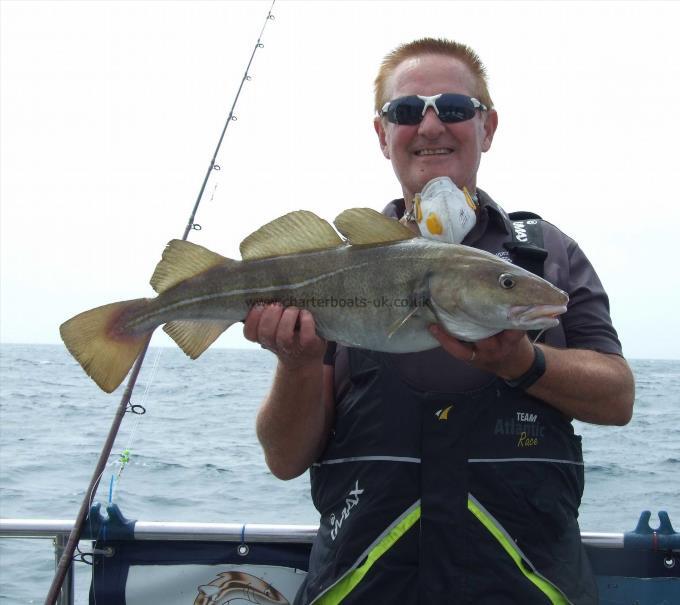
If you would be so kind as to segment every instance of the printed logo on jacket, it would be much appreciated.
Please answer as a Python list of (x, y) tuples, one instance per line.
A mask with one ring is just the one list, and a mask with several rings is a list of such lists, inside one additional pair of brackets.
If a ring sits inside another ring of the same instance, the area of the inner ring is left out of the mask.
[(360, 495), (364, 493), (364, 489), (360, 489), (358, 479), (355, 483), (354, 488), (350, 490), (348, 495), (345, 500), (345, 504), (341, 512), (337, 517), (335, 513), (331, 513), (329, 520), (331, 527), (330, 535), (332, 540), (335, 541), (336, 537), (344, 522), (350, 515), (352, 510), (359, 504)]
[(545, 426), (539, 420), (538, 414), (526, 412), (518, 411), (512, 416), (504, 418), (497, 418), (494, 430), (494, 435), (507, 436), (511, 437), (515, 440), (515, 444), (517, 448), (532, 447), (539, 445), (541, 439), (545, 437)]

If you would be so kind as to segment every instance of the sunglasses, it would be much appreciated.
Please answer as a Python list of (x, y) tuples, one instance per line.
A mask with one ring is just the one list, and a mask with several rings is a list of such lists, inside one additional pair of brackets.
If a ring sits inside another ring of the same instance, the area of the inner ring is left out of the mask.
[(477, 110), (486, 111), (487, 107), (475, 98), (460, 94), (448, 93), (443, 93), (431, 96), (414, 95), (401, 97), (385, 103), (380, 113), (381, 117), (386, 117), (389, 122), (401, 125), (415, 125), (420, 123), (425, 115), (427, 108), (432, 107), (442, 122), (447, 123), (463, 122), (472, 118)]

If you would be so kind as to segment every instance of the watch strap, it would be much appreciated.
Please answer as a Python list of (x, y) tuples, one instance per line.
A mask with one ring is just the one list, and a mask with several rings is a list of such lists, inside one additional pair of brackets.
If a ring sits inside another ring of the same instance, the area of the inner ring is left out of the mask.
[(526, 372), (517, 378), (510, 380), (503, 380), (507, 385), (513, 388), (521, 390), (525, 390), (534, 384), (545, 373), (546, 367), (545, 357), (543, 351), (539, 347), (532, 343), (535, 355), (532, 364)]

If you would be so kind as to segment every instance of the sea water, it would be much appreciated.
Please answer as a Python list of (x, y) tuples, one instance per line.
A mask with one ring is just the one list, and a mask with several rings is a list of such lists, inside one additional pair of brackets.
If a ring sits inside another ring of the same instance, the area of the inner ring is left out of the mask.
[[(269, 474), (254, 432), (255, 413), (271, 382), (275, 357), (264, 350), (211, 349), (193, 363), (177, 349), (159, 348), (149, 350), (131, 403), (146, 409), (144, 415), (126, 414), (98, 491), (91, 499), (102, 502), (115, 501), (128, 518), (149, 521), (178, 521), (318, 524), (318, 517), (310, 499), (308, 475), (283, 483)], [(0, 517), (8, 518), (75, 519), (120, 399), (121, 390), (109, 396), (98, 389), (60, 345), (0, 345)], [(616, 532), (632, 530), (641, 510), (667, 510), (678, 529), (680, 523), (680, 361), (631, 360), (638, 387), (633, 421), (625, 427), (603, 427), (575, 422), (576, 431), (583, 436), (586, 484), (579, 521), (583, 531)], [(50, 540), (0, 539), (0, 602), (9, 605), (43, 602), (54, 572), (54, 557)], [(88, 566), (76, 564), (77, 605), (87, 603)], [(121, 455), (129, 449), (129, 462), (122, 464)]]

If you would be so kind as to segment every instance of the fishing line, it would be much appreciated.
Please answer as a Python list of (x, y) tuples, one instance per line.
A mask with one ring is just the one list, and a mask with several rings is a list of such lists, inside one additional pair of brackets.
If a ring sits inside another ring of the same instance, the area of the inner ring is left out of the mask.
[[(66, 545), (63, 550), (45, 601), (45, 605), (55, 605), (67, 574), (89, 512), (93, 495), (96, 491), (105, 470), (117, 434), (125, 414), (130, 406), (131, 397), (150, 342), (150, 337), (146, 342), (132, 368), (125, 390), (117, 408), (113, 421), (95, 468)], [(215, 162), (224, 138), (229, 124), (237, 119), (234, 111), (244, 84), (252, 79), (249, 73), (256, 51), (264, 46), (261, 40), (268, 22), (275, 19), (272, 10), (276, 0), (272, 0), (256, 43), (252, 51), (245, 71), (209, 165), (183, 234), (182, 239), (187, 240), (190, 230), (198, 230), (202, 227), (195, 222), (195, 217), (212, 170), (219, 170), (220, 166)]]
[(537, 343), (539, 339), (543, 334), (546, 330), (546, 328), (542, 328), (544, 329), (541, 329), (533, 340), (533, 344)]
[(212, 190), (211, 196), (209, 200), (211, 203), (214, 199), (214, 198), (218, 184), (219, 183), (215, 182), (213, 188), (213, 192)]
[[(112, 504), (116, 489), (120, 484), (120, 477), (124, 469), (130, 460), (133, 441), (142, 416), (145, 412), (144, 406), (158, 370), (162, 349), (159, 348), (156, 355), (149, 379), (143, 392), (141, 404), (132, 404), (131, 400), (127, 404), (126, 412), (135, 414), (137, 417), (134, 423), (126, 446), (121, 453), (118, 459), (113, 464), (121, 464), (117, 473), (112, 473), (109, 485), (108, 505)], [(71, 561), (83, 563), (92, 566), (94, 561), (94, 555), (101, 552), (96, 548), (104, 527), (102, 523), (95, 537), (93, 519), (89, 515), (89, 534), (93, 542), (92, 551), (88, 553), (81, 551), (78, 543)], [(91, 510), (95, 495), (94, 491), (89, 494), (88, 510)], [(97, 482), (98, 484), (105, 471), (103, 470)], [(93, 596), (96, 604), (96, 591), (94, 591)], [(134, 411), (136, 408), (143, 410), (143, 412)]]
[(112, 474), (109, 486), (109, 492), (108, 503), (112, 504), (117, 487), (120, 485), (120, 478), (124, 469), (130, 461), (133, 442), (142, 417), (146, 410), (145, 406), (151, 387), (155, 380), (162, 352), (162, 348), (158, 348), (154, 361), (149, 378), (145, 387), (140, 404), (133, 404), (129, 402), (127, 411), (136, 416), (126, 445), (116, 461), (112, 464), (119, 464), (118, 473)]

